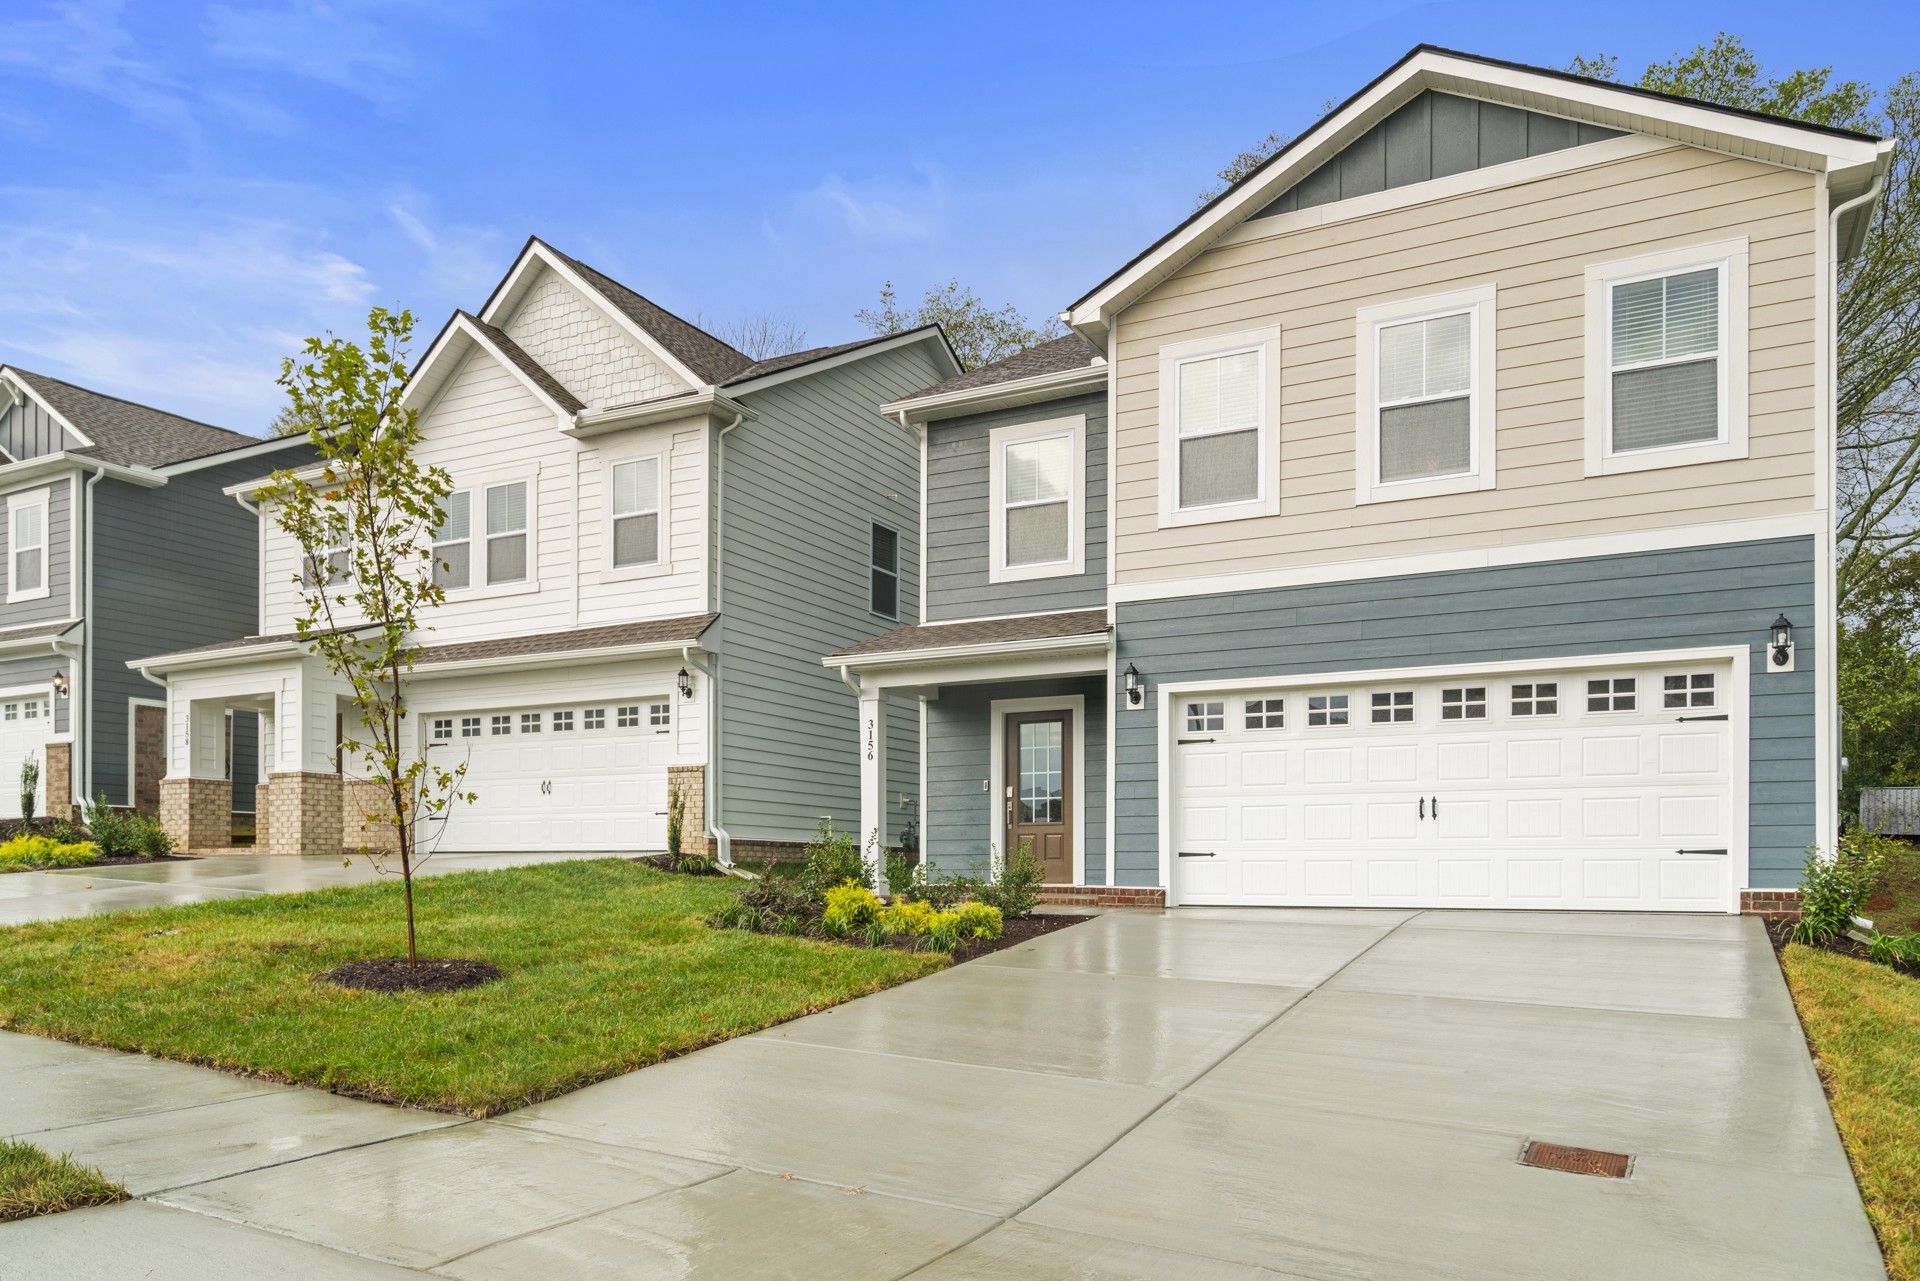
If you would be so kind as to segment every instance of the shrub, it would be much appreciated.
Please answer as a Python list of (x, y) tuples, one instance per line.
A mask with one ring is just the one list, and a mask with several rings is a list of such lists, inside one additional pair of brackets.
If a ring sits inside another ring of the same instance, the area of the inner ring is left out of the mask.
[(880, 899), (867, 887), (849, 879), (826, 892), (822, 923), (823, 929), (846, 932), (875, 923), (881, 917), (882, 907)]
[(884, 858), (888, 891), (896, 897), (915, 897), (906, 893), (908, 887), (913, 886), (924, 877), (924, 869), (918, 856), (898, 849), (887, 849)]
[(1920, 935), (1895, 935), (1875, 934), (1867, 945), (1871, 959), (1881, 964), (1891, 965), (1898, 963), (1920, 969)]
[(1877, 834), (1857, 830), (1842, 835), (1835, 856), (1827, 859), (1816, 847), (1808, 850), (1800, 888), (1802, 916), (1792, 929), (1792, 938), (1802, 943), (1824, 944), (1845, 933), (1873, 890), (1891, 853), (1901, 847), (1898, 842)]
[(852, 834), (833, 830), (830, 820), (822, 819), (816, 838), (805, 847), (805, 863), (800, 879), (810, 898), (820, 900), (831, 890), (850, 881), (871, 889), (869, 871), (860, 846)]
[(103, 793), (85, 806), (86, 823), (93, 841), (100, 847), (103, 857), (136, 857), (153, 858), (171, 853), (172, 842), (156, 820), (115, 809), (108, 804)]
[(36, 795), (40, 774), (40, 767), (37, 757), (30, 753), (22, 761), (20, 777), (20, 812), (25, 822), (30, 825), (34, 818), (36, 810)]
[(677, 862), (682, 856), (683, 830), (686, 805), (685, 793), (682, 789), (670, 787), (668, 803), (666, 839), (668, 856)]
[(71, 867), (88, 865), (101, 856), (101, 848), (92, 842), (62, 843), (46, 836), (22, 834), (0, 844), (0, 867)]
[(939, 913), (928, 933), (928, 941), (930, 946), (939, 951), (952, 952), (957, 948), (963, 936), (956, 912)]
[(1005, 919), (1023, 919), (1031, 915), (1040, 900), (1040, 888), (1044, 879), (1044, 866), (1040, 858), (1033, 852), (1031, 840), (1024, 840), (1008, 857), (996, 881), (979, 887), (975, 894), (982, 903), (998, 908)]
[(968, 899), (977, 897), (982, 883), (977, 879), (963, 874), (933, 870), (923, 863), (912, 866), (910, 876), (903, 880), (895, 880), (890, 870), (889, 887), (896, 898), (929, 903), (938, 910), (948, 910)]
[(959, 905), (953, 912), (961, 939), (995, 939), (1000, 937), (1003, 931), (1003, 916), (999, 909), (986, 903), (972, 902)]
[(928, 933), (938, 913), (932, 905), (923, 900), (903, 900), (897, 901), (880, 913), (879, 920), (890, 936), (918, 936)]

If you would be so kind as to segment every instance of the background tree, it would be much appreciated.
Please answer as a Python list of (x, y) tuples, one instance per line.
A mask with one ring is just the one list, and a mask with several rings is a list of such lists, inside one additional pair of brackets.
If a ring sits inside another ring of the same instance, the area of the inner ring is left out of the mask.
[(1272, 132), (1248, 149), (1239, 153), (1217, 172), (1215, 182), (1197, 195), (1195, 208), (1203, 206), (1220, 195), (1292, 141), (1294, 133)]
[[(304, 606), (294, 628), (332, 672), (348, 681), (359, 722), (342, 748), (380, 787), (397, 843), (398, 870), (404, 888), (408, 964), (417, 962), (412, 876), (418, 867), (417, 823), (473, 796), (459, 791), (466, 767), (443, 768), (408, 748), (406, 686), (418, 657), (421, 615), (446, 598), (432, 571), (431, 538), (452, 485), (446, 471), (419, 463), (417, 411), (400, 402), (408, 376), (406, 347), (414, 322), (411, 312), (376, 308), (369, 314), (366, 346), (328, 336), (306, 340), (301, 356), (285, 359), (278, 382), (288, 393), (287, 417), (308, 424), (319, 466), (276, 471), (259, 496), (301, 549), (304, 572), (296, 580)], [(383, 874), (389, 870), (385, 853), (364, 851)]]
[(696, 314), (694, 323), (755, 360), (762, 360), (803, 350), (807, 342), (807, 331), (794, 317), (772, 312), (751, 312), (732, 321), (709, 324), (700, 314)]
[(855, 317), (876, 335), (899, 333), (933, 323), (941, 324), (964, 370), (970, 370), (997, 361), (1048, 340), (1063, 336), (1066, 330), (1056, 316), (1033, 322), (1011, 304), (994, 310), (955, 279), (936, 289), (929, 289), (918, 306), (902, 307), (891, 279), (881, 288), (878, 308), (857, 310)]

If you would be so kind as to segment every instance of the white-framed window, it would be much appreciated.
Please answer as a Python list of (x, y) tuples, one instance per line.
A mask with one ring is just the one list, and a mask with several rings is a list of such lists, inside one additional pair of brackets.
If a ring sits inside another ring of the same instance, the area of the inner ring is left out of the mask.
[(1488, 713), (1487, 687), (1471, 687), (1443, 688), (1441, 692), (1441, 720), (1485, 720)]
[(1496, 290), (1490, 286), (1364, 307), (1356, 312), (1357, 389), (1355, 498), (1360, 504), (1493, 488), (1495, 483), (1495, 372)]
[(321, 587), (330, 588), (350, 582), (352, 577), (352, 561), (350, 549), (336, 546), (321, 549), (306, 557), (303, 562), (301, 581), (303, 588), (310, 590)]
[(606, 708), (591, 708), (584, 710), (582, 714), (583, 728), (587, 730), (600, 730), (605, 728), (606, 722)]
[(663, 458), (657, 455), (616, 461), (609, 468), (609, 517), (608, 540), (610, 563), (612, 569), (638, 569), (662, 567), (662, 494)]
[(484, 486), (486, 582), (489, 586), (527, 582), (531, 579), (530, 548), (530, 483), (525, 479)]
[(1280, 729), (1285, 727), (1285, 703), (1283, 698), (1272, 697), (1261, 699), (1247, 699), (1244, 704), (1244, 723), (1246, 729)]
[(617, 708), (616, 721), (616, 728), (638, 728), (640, 721), (640, 705), (625, 705)]
[(1595, 679), (1587, 681), (1587, 711), (1598, 713), (1632, 711), (1637, 709), (1637, 678), (1623, 678)]
[(1186, 704), (1186, 728), (1188, 732), (1220, 731), (1224, 729), (1225, 705), (1224, 701), (1203, 701)]
[(1280, 329), (1272, 327), (1168, 345), (1160, 350), (1160, 524), (1166, 526), (1276, 514), (1279, 510), (1278, 433)]
[(480, 737), (482, 722), (479, 716), (462, 716), (460, 720), (460, 738), (471, 738)]
[(1665, 708), (1712, 708), (1716, 702), (1716, 682), (1714, 673), (1689, 673), (1664, 676), (1663, 683), (1663, 704)]
[(492, 715), (491, 720), (491, 734), (495, 736), (510, 735), (512, 731), (512, 720), (510, 715)]
[(449, 493), (443, 503), (440, 524), (433, 535), (433, 581), (448, 591), (468, 588), (472, 581), (472, 534), (471, 523), (472, 491), (456, 490)]
[(991, 507), (989, 533), (989, 580), (995, 583), (1084, 573), (1085, 477), (1086, 420), (1083, 414), (1064, 418), (998, 427), (989, 432)]
[(454, 737), (454, 723), (452, 718), (434, 718), (431, 724), (431, 736), (434, 741), (448, 741)]
[(1510, 707), (1512, 716), (1550, 716), (1558, 714), (1558, 695), (1557, 682), (1534, 682), (1523, 684), (1513, 684), (1510, 689)]
[(1397, 723), (1411, 723), (1414, 719), (1414, 693), (1410, 690), (1374, 692), (1371, 696), (1371, 721), (1376, 724)]
[(50, 595), (48, 564), (48, 532), (49, 490), (36, 490), (7, 495), (7, 536), (8, 540), (7, 599), (13, 601), (40, 599)]
[(525, 712), (520, 715), (519, 732), (523, 734), (536, 734), (542, 731), (543, 716), (538, 712)]
[(878, 522), (870, 522), (870, 612), (885, 618), (898, 620), (899, 616), (899, 536), (897, 531)]
[(1748, 241), (1742, 238), (1588, 267), (1586, 271), (1586, 473), (1592, 475), (1748, 457)]
[(1349, 696), (1345, 694), (1329, 694), (1325, 695), (1310, 695), (1308, 699), (1308, 727), (1326, 727), (1345, 726), (1349, 724)]
[(671, 722), (671, 702), (656, 702), (648, 705), (648, 722), (650, 727), (657, 728), (663, 728), (669, 726)]
[(556, 733), (574, 732), (576, 721), (574, 711), (568, 710), (552, 712), (552, 730)]
[(4, 706), (4, 721), (17, 721), (19, 718), (19, 703), (8, 702)]
[(23, 704), (23, 717), (28, 720), (37, 719), (41, 716), (43, 705), (40, 701), (30, 700)]

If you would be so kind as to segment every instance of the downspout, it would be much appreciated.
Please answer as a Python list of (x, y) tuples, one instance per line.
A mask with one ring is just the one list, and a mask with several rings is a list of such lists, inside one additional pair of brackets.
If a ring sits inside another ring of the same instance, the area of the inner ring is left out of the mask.
[[(692, 644), (682, 650), (683, 661), (706, 677), (709, 684), (708, 704), (706, 790), (706, 826), (715, 842), (719, 864), (730, 871), (734, 869), (731, 848), (731, 836), (722, 823), (722, 787), (720, 742), (721, 686), (717, 666), (694, 656)], [(726, 435), (742, 424), (746, 416), (743, 410), (717, 433), (714, 484), (715, 506), (713, 549), (713, 613), (723, 613), (724, 567), (724, 473), (725, 441)]]
[[(94, 583), (92, 575), (94, 532), (95, 487), (105, 475), (104, 468), (95, 468), (83, 488), (84, 528), (81, 553), (85, 585), (85, 602), (82, 623), (82, 656), (75, 659), (75, 669), (81, 676), (70, 713), (81, 740), (81, 760), (70, 783), (82, 793), (77, 801), (84, 804), (91, 791), (93, 783), (92, 768), (94, 749), (91, 719), (92, 692), (91, 643), (94, 620)], [(133, 803), (131, 780), (132, 761), (128, 760), (127, 799), (130, 808)]]

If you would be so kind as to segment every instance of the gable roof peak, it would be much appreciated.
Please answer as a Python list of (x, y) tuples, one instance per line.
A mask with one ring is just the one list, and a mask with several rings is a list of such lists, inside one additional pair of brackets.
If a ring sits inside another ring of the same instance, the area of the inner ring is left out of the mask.
[(11, 365), (0, 366), (65, 424), (91, 442), (71, 452), (130, 467), (160, 467), (263, 442), (263, 438), (237, 432)]

